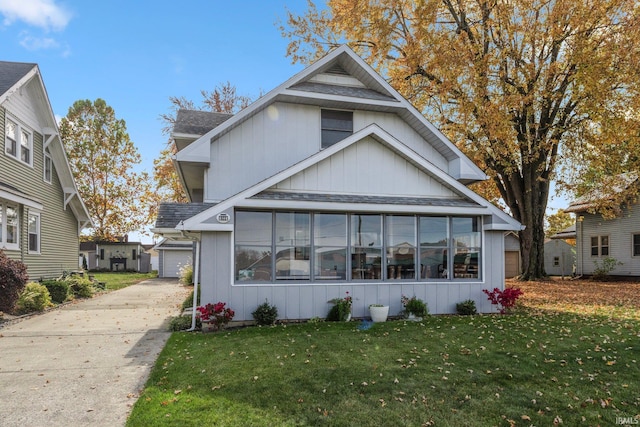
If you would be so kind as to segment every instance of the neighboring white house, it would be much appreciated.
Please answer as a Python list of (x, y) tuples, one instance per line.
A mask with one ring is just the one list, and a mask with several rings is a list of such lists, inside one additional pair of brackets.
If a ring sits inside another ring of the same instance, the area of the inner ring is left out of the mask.
[[(176, 214), (159, 219), (153, 231), (174, 239), (195, 240), (196, 272), (201, 272), (202, 304), (223, 301), (236, 311), (235, 320), (251, 320), (254, 309), (266, 300), (277, 306), (281, 319), (307, 319), (328, 314), (331, 298), (353, 296), (353, 317), (367, 317), (370, 303), (388, 304), (392, 315), (401, 311), (401, 295), (414, 295), (426, 301), (431, 313), (453, 313), (458, 302), (473, 298), (481, 312), (493, 311), (482, 289), (504, 286), (504, 266), (505, 232), (520, 230), (521, 224), (470, 190), (467, 185), (487, 178), (485, 174), (403, 97), (348, 47), (343, 45), (233, 116), (214, 116), (221, 122), (202, 135), (180, 122), (190, 114), (179, 114), (173, 136), (179, 149), (175, 157), (176, 168), (192, 204), (168, 205)], [(193, 204), (200, 213), (190, 213)]]
[(570, 276), (574, 273), (575, 263), (575, 247), (564, 240), (552, 238), (544, 242), (545, 271), (549, 276)]

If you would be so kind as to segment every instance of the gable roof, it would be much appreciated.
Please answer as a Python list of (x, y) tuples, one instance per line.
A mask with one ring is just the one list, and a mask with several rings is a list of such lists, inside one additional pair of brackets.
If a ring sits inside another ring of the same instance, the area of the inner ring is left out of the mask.
[[(466, 184), (487, 179), (483, 171), (479, 168), (436, 128), (409, 102), (401, 95), (361, 58), (347, 46), (343, 45), (332, 51), (324, 57), (292, 77), (232, 117), (208, 132), (175, 155), (179, 174), (181, 174), (181, 162), (193, 162), (210, 163), (209, 145), (211, 141), (228, 132), (252, 116), (275, 102), (280, 101), (348, 109), (362, 109), (396, 113), (418, 132), (423, 138), (449, 161), (449, 173), (456, 179)], [(351, 77), (356, 84), (347, 86), (335, 84), (330, 81), (319, 81), (317, 77), (324, 73), (340, 74)]]
[(583, 212), (598, 208), (604, 201), (613, 200), (615, 196), (627, 191), (631, 186), (638, 182), (638, 172), (629, 172), (606, 178), (601, 184), (588, 193), (570, 203), (569, 207), (563, 211), (576, 213)]
[[(308, 168), (366, 138), (371, 137), (413, 163), (420, 169), (460, 195), (459, 199), (439, 199), (436, 203), (433, 198), (412, 198), (411, 203), (400, 203), (387, 197), (367, 196), (343, 196), (321, 195), (316, 193), (312, 196), (297, 195), (291, 192), (277, 197), (286, 198), (298, 208), (312, 207), (314, 203), (329, 201), (337, 209), (353, 209), (353, 197), (358, 197), (360, 203), (359, 210), (398, 212), (405, 210), (402, 206), (411, 205), (414, 212), (419, 212), (422, 205), (427, 213), (456, 211), (471, 215), (489, 215), (494, 219), (487, 225), (487, 229), (502, 230), (520, 230), (521, 226), (516, 220), (488, 202), (427, 160), (420, 156), (377, 125), (372, 124), (337, 143), (221, 202), (184, 221), (175, 228), (186, 231), (232, 231), (232, 224), (222, 224), (211, 221), (216, 215), (236, 206), (247, 207), (267, 207), (274, 197), (274, 192), (268, 190), (280, 182)], [(305, 206), (302, 202), (307, 202), (310, 206)]]
[(39, 102), (35, 106), (36, 112), (44, 121), (40, 124), (42, 128), (37, 131), (43, 133), (43, 140), (44, 148), (47, 148), (52, 159), (56, 173), (63, 189), (65, 202), (64, 207), (69, 206), (79, 222), (81, 228), (91, 225), (92, 221), (87, 209), (78, 192), (68, 161), (64, 147), (60, 138), (56, 120), (37, 64), (0, 61), (0, 106), (10, 99), (12, 95), (22, 87), (31, 87)]

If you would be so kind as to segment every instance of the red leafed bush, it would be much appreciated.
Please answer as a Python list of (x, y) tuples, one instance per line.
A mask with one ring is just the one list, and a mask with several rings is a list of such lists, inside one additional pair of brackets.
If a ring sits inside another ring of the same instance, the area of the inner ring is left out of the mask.
[(511, 310), (515, 305), (518, 298), (524, 294), (519, 288), (506, 288), (503, 292), (499, 288), (496, 288), (492, 291), (483, 288), (483, 292), (488, 295), (488, 298), (493, 305), (498, 305), (500, 309), (500, 313), (504, 314)]
[(226, 303), (220, 302), (214, 304), (209, 304), (197, 307), (197, 310), (200, 315), (200, 319), (204, 322), (209, 322), (214, 325), (216, 330), (220, 330), (233, 319), (235, 312), (229, 308), (225, 308)]
[(13, 260), (7, 257), (4, 251), (0, 250), (0, 311), (12, 312), (20, 295), (23, 291), (28, 280), (27, 268), (25, 264), (18, 260)]

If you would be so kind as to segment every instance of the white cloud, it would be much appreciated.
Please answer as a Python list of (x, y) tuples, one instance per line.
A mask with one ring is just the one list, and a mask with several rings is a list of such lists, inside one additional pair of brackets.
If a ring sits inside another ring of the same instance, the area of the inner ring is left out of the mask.
[(3, 23), (8, 26), (17, 21), (23, 21), (29, 25), (41, 28), (47, 31), (52, 30), (58, 31), (62, 30), (66, 27), (72, 16), (70, 12), (60, 5), (55, 4), (55, 0), (0, 0), (0, 12), (4, 17)]
[(20, 45), (28, 50), (53, 49), (59, 48), (59, 43), (55, 39), (48, 37), (35, 37), (30, 35), (26, 35), (21, 38)]

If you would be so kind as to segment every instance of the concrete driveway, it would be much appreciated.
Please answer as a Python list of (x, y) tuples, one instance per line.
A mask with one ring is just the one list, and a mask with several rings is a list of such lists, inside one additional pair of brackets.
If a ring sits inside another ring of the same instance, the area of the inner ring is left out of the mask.
[(168, 318), (180, 313), (180, 305), (190, 291), (175, 280), (152, 279), (133, 286), (74, 303), (0, 328), (0, 426), (122, 426), (146, 381), (152, 366), (170, 335), (167, 330)]

